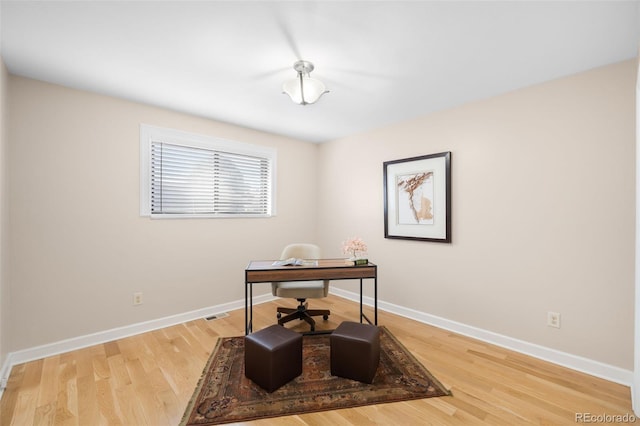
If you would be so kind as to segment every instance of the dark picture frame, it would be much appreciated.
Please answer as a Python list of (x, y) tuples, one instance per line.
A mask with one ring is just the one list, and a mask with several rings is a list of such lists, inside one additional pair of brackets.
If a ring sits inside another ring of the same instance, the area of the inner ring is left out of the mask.
[(384, 210), (384, 238), (416, 240), (447, 243), (451, 243), (451, 151), (383, 162)]

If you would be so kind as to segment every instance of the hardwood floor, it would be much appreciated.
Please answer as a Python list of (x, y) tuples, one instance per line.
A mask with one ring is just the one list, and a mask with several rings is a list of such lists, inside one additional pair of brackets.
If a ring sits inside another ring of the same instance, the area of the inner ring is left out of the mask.
[[(400, 424), (467, 425), (479, 424), (502, 425), (536, 424), (547, 425), (575, 424), (578, 413), (597, 415), (633, 415), (629, 388), (381, 311), (378, 324), (385, 326), (452, 392), (454, 396), (362, 407), (256, 421), (261, 425), (326, 425)], [(0, 425), (177, 425), (199, 379), (210, 352), (219, 336), (243, 335), (244, 310), (229, 312), (229, 317), (208, 321), (203, 319), (15, 366), (0, 402)], [(357, 318), (358, 304), (331, 295), (326, 299), (310, 301), (313, 307), (333, 311), (329, 321), (318, 320), (318, 328), (334, 328), (343, 320)], [(275, 306), (294, 304), (286, 299), (254, 306), (254, 330), (275, 323)], [(296, 321), (293, 329), (305, 329), (304, 323)]]

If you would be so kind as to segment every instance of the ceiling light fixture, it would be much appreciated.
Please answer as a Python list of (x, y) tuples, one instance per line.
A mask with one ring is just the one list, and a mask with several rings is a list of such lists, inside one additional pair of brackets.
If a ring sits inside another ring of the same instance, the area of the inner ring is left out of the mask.
[(300, 60), (294, 63), (293, 68), (298, 74), (297, 78), (286, 81), (283, 85), (283, 92), (290, 96), (291, 100), (296, 103), (301, 105), (314, 104), (323, 94), (329, 92), (321, 81), (310, 77), (310, 72), (314, 70), (314, 66), (311, 62)]

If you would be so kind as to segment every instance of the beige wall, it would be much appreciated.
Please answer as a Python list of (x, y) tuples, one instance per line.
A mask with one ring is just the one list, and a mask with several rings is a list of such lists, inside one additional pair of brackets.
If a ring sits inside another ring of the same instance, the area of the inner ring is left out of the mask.
[[(525, 341), (627, 369), (633, 370), (635, 158), (635, 61), (628, 61), (568, 77), (381, 129), (320, 145), (319, 214), (320, 243), (339, 256), (341, 241), (354, 234), (368, 242), (370, 259), (379, 264), (379, 296), (381, 300)], [(452, 244), (392, 240), (383, 238), (382, 162), (444, 151), (452, 151)], [(547, 310), (561, 313), (562, 329), (546, 326)]]
[(6, 341), (8, 333), (9, 322), (7, 315), (7, 308), (9, 304), (8, 297), (7, 272), (7, 262), (5, 261), (8, 251), (6, 248), (8, 240), (7, 235), (7, 167), (6, 163), (7, 131), (6, 133), (8, 115), (6, 106), (8, 73), (1, 57), (0, 60), (0, 366), (2, 366), (6, 358), (8, 351)]
[[(236, 300), (243, 298), (242, 271), (248, 259), (274, 257), (273, 249), (295, 240), (319, 241), (327, 256), (341, 256), (340, 243), (349, 236), (360, 235), (369, 245), (371, 259), (380, 265), (380, 300), (627, 369), (633, 369), (634, 127), (635, 63), (631, 60), (319, 146), (120, 100), (10, 76), (8, 97), (11, 116), (8, 129), (10, 252), (11, 271), (2, 293), (12, 290), (12, 306), (1, 313), (12, 318), (12, 326), (0, 329), (4, 353)], [(139, 217), (139, 127), (143, 123), (278, 147), (278, 216), (272, 219), (234, 220), (152, 220)], [(443, 244), (383, 239), (382, 161), (452, 150), (453, 216), (453, 244)], [(560, 331), (546, 326), (547, 310), (563, 314)], [(133, 291), (144, 291), (145, 304), (134, 308), (130, 302)], [(351, 283), (338, 285), (355, 290)]]
[[(9, 191), (10, 248), (12, 301), (9, 311), (12, 325), (8, 332), (8, 352), (243, 299), (244, 268), (250, 259), (276, 258), (285, 244), (296, 240), (316, 241), (316, 217), (317, 145), (263, 133), (112, 98), (69, 89), (15, 76), (9, 76), (9, 169), (11, 184)], [(139, 216), (139, 127), (142, 123), (273, 147), (278, 149), (277, 217), (265, 219), (241, 219), (153, 220)], [(144, 305), (132, 306), (132, 292), (144, 292)]]

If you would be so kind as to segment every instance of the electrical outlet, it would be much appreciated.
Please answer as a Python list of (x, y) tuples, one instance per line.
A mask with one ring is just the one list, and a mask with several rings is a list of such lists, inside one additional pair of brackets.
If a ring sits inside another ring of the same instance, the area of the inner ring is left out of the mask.
[(134, 293), (133, 294), (133, 305), (141, 305), (143, 302), (143, 293), (141, 292), (136, 292)]
[(561, 327), (560, 322), (560, 313), (552, 312), (548, 312), (547, 319), (547, 325), (551, 327), (559, 328)]

